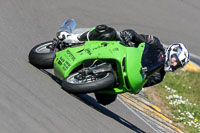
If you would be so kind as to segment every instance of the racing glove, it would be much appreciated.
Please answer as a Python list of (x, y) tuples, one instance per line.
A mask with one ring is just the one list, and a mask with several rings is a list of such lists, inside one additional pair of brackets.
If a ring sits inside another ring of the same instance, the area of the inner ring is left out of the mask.
[(126, 46), (135, 47), (135, 44), (132, 40), (133, 37), (131, 32), (127, 31), (122, 31), (121, 33), (120, 31), (120, 36), (122, 41), (124, 42)]
[(124, 41), (126, 43), (130, 42), (132, 39), (132, 34), (128, 31), (125, 30), (125, 31), (120, 32), (120, 36), (123, 42)]

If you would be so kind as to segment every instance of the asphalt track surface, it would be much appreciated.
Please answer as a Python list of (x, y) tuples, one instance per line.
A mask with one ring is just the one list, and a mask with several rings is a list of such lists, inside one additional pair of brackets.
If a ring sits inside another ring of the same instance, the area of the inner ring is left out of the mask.
[(60, 88), (60, 85), (55, 82), (51, 77), (29, 64), (27, 56), (30, 50), (36, 44), (52, 39), (60, 25), (68, 18), (75, 18), (78, 24), (76, 28), (86, 28), (95, 26), (98, 24), (106, 24), (120, 30), (128, 28), (132, 28), (141, 33), (152, 34), (158, 36), (166, 45), (175, 42), (183, 42), (193, 54), (200, 56), (199, 49), (200, 51), (200, 32), (199, 28), (200, 18), (200, 2), (197, 0), (143, 0), (109, 0), (105, 1), (95, 0), (36, 0), (0, 0), (0, 40), (1, 44), (0, 61), (0, 132), (5, 133), (62, 133), (66, 132), (73, 133), (105, 133), (114, 132), (118, 133), (125, 132), (156, 132), (136, 116), (117, 100), (113, 103), (105, 107), (98, 104), (91, 95), (72, 96)]

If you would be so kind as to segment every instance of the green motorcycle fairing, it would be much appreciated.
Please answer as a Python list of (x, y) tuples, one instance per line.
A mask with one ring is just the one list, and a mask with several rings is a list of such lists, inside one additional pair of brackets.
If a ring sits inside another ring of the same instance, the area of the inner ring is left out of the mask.
[(145, 43), (141, 43), (137, 48), (133, 47), (127, 47), (121, 44), (121, 42), (117, 41), (86, 41), (83, 45), (75, 47), (66, 48), (65, 50), (60, 51), (56, 53), (56, 57), (54, 60), (54, 74), (61, 80), (62, 80), (68, 76), (75, 68), (79, 66), (86, 60), (93, 59), (106, 60), (110, 60), (114, 61), (117, 67), (117, 76), (120, 83), (120, 85), (114, 88), (102, 90), (98, 92), (100, 93), (113, 94), (119, 93), (130, 92), (135, 94), (139, 92), (142, 88), (142, 87), (146, 80), (145, 81), (144, 75), (142, 72), (142, 67), (141, 62), (144, 49), (145, 45)]

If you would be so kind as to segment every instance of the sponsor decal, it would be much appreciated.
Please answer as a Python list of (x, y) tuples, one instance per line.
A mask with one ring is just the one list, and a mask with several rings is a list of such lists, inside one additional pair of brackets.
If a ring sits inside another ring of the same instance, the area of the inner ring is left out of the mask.
[(85, 49), (85, 52), (90, 55), (92, 54), (90, 49)]
[(67, 50), (66, 52), (73, 61), (76, 59), (72, 53), (70, 52), (72, 51)]

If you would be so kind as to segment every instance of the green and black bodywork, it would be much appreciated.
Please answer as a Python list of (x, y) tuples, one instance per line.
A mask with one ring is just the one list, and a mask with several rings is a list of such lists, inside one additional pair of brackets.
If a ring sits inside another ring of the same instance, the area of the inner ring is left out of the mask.
[(117, 78), (119, 82), (118, 86), (111, 89), (105, 89), (101, 92), (103, 93), (112, 94), (120, 93), (129, 92), (136, 94), (141, 90), (145, 82), (145, 76), (142, 70), (142, 63), (141, 65), (142, 56), (145, 45), (145, 43), (141, 43), (138, 48), (132, 47), (127, 47), (121, 44), (121, 42), (117, 41), (89, 41), (84, 43), (84, 45), (76, 47), (68, 48), (66, 49), (56, 53), (56, 57), (54, 61), (54, 73), (58, 78), (62, 80), (71, 74), (72, 71), (76, 68), (82, 65), (84, 61), (93, 59), (97, 60), (101, 60), (102, 62), (106, 62), (111, 63), (116, 70)]

